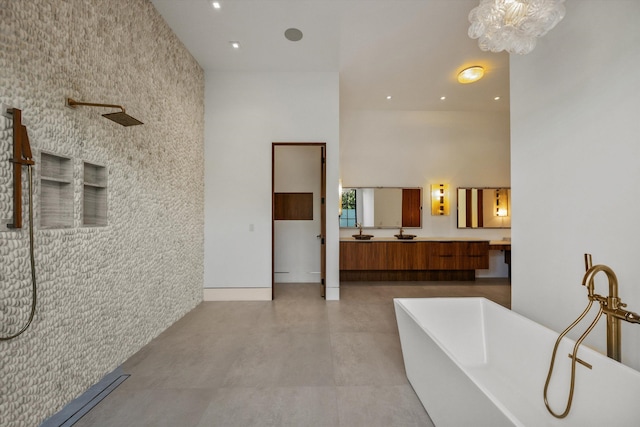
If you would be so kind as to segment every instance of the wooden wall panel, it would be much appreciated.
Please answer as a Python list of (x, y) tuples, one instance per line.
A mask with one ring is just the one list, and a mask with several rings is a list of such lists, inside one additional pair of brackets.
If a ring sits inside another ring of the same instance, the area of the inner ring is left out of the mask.
[(417, 188), (406, 188), (402, 190), (402, 227), (421, 227), (421, 190)]
[(274, 193), (274, 220), (313, 220), (313, 193)]
[(478, 212), (477, 211), (478, 220), (478, 227), (481, 228), (484, 226), (484, 196), (483, 189), (478, 189), (478, 196), (477, 194), (478, 202), (478, 208), (477, 206)]

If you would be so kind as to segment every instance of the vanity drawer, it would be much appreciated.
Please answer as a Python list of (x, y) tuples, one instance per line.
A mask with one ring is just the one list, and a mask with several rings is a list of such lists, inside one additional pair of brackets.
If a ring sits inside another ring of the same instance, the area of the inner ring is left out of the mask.
[(488, 250), (489, 244), (485, 241), (478, 242), (460, 241), (453, 241), (449, 242), (433, 242), (429, 252), (429, 268), (437, 270), (464, 270), (488, 268)]

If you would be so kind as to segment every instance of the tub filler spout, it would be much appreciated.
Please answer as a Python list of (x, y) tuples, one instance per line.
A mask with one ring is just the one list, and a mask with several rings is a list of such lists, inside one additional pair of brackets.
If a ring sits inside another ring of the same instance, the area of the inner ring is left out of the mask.
[[(544, 402), (549, 412), (556, 418), (563, 418), (567, 416), (571, 408), (574, 392), (576, 369), (576, 362), (581, 362), (577, 355), (581, 343), (593, 329), (603, 314), (607, 319), (606, 331), (607, 347), (607, 356), (621, 363), (621, 320), (633, 323), (640, 324), (640, 315), (624, 309), (627, 305), (623, 303), (618, 294), (618, 281), (616, 275), (612, 269), (605, 265), (592, 265), (592, 259), (590, 254), (585, 254), (585, 265), (587, 270), (583, 278), (582, 285), (586, 286), (588, 291), (588, 305), (581, 315), (559, 335), (554, 346), (544, 389)], [(590, 310), (594, 302), (599, 303), (599, 309), (595, 318), (574, 345), (573, 351), (569, 356), (572, 360), (569, 394), (564, 412), (558, 414), (552, 410), (548, 401), (547, 392), (553, 371), (556, 354), (559, 345), (564, 336), (582, 320)], [(595, 293), (595, 287), (594, 276), (601, 272), (606, 274), (608, 281), (609, 295), (605, 297)]]
[(623, 312), (624, 314), (621, 320), (624, 320), (630, 323), (633, 323), (640, 324), (640, 315), (636, 313), (624, 310), (619, 309), (617, 312), (620, 316)]
[[(607, 356), (621, 362), (621, 319), (630, 323), (640, 323), (640, 315), (624, 309), (628, 304), (623, 303), (618, 294), (618, 281), (616, 276), (612, 269), (605, 265), (600, 265), (590, 266), (590, 255), (586, 254), (587, 264), (588, 269), (584, 276), (582, 284), (588, 287), (588, 297), (590, 301), (600, 303), (602, 312), (607, 318)], [(594, 276), (600, 272), (604, 272), (607, 276), (609, 287), (609, 295), (605, 297), (594, 293)]]

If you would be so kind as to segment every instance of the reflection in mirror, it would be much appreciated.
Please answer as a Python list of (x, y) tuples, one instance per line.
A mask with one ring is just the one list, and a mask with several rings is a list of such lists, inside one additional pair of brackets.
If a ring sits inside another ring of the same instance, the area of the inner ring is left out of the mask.
[(511, 228), (511, 205), (510, 188), (504, 187), (502, 188), (458, 188), (458, 228)]
[(360, 225), (365, 228), (421, 228), (422, 197), (421, 188), (372, 187), (358, 187), (356, 188), (344, 188), (342, 194), (342, 206), (340, 218), (340, 228), (352, 228)]

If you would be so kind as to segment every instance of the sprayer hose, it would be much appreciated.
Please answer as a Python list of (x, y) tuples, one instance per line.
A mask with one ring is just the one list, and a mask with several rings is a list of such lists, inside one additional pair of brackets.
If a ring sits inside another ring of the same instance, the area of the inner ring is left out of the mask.
[(548, 400), (547, 393), (553, 371), (556, 355), (560, 342), (565, 335), (583, 319), (590, 310), (594, 300), (590, 300), (588, 306), (576, 320), (560, 334), (554, 346), (550, 363), (549, 369), (544, 388), (544, 403), (549, 413), (555, 417), (560, 419), (564, 418), (569, 414), (572, 404), (575, 386), (577, 354), (579, 347), (588, 334), (593, 330), (603, 313), (602, 304), (595, 318), (585, 331), (575, 343), (572, 354), (568, 355), (572, 358), (571, 367), (570, 388), (566, 406), (564, 412), (558, 413), (553, 411)]
[(6, 341), (17, 337), (27, 330), (32, 322), (35, 315), (37, 299), (37, 292), (35, 268), (34, 249), (33, 216), (33, 200), (32, 177), (32, 170), (31, 165), (27, 165), (29, 184), (29, 230), (30, 252), (31, 277), (32, 281), (32, 301), (30, 314), (27, 323), (15, 334), (8, 336), (0, 336), (0, 341)]

